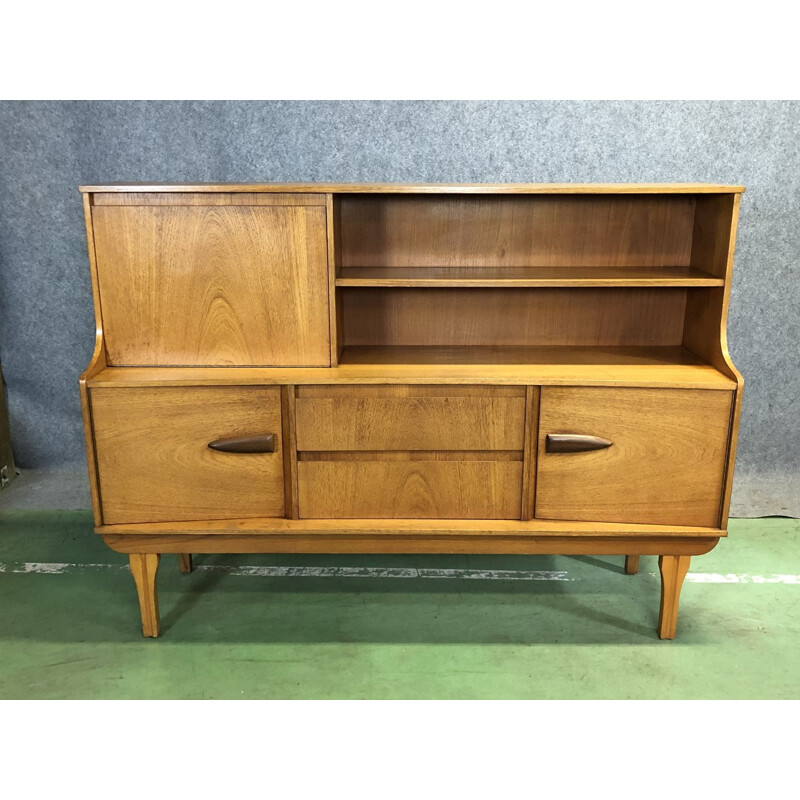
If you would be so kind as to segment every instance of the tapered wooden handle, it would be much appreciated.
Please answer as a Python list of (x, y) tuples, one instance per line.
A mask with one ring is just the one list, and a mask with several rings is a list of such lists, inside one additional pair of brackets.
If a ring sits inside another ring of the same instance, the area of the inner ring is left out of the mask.
[(612, 445), (611, 441), (601, 437), (591, 435), (573, 434), (547, 434), (546, 439), (546, 453), (566, 453), (583, 452), (604, 449)]
[(275, 435), (271, 433), (270, 434), (258, 435), (215, 440), (209, 443), (208, 447), (216, 451), (231, 453), (271, 453), (275, 451)]

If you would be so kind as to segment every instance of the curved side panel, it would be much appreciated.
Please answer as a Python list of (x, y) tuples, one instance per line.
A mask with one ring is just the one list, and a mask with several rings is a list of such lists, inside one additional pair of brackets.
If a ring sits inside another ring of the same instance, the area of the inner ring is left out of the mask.
[(89, 379), (106, 367), (106, 355), (95, 253), (91, 206), (91, 196), (83, 193), (83, 201), (91, 276), (94, 313), (96, 332), (94, 350), (89, 364), (80, 377), (79, 381), (83, 421), (93, 512), (95, 525), (102, 525), (102, 519), (99, 484), (96, 464), (92, 429), (91, 408), (87, 384)]
[(731, 360), (728, 346), (727, 325), (733, 264), (741, 193), (697, 197), (691, 266), (724, 279), (724, 287), (704, 289), (692, 289), (687, 292), (683, 345), (737, 383), (732, 409), (728, 456), (724, 481), (719, 525), (722, 529), (727, 526), (742, 400), (744, 379)]

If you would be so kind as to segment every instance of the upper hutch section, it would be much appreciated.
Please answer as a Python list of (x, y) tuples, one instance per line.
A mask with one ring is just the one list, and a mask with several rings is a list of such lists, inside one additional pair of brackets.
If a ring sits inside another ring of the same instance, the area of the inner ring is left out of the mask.
[(96, 311), (109, 380), (158, 380), (154, 373), (119, 368), (296, 368), (309, 374), (279, 375), (260, 369), (259, 382), (314, 382), (402, 380), (452, 380), (460, 367), (467, 378), (524, 383), (546, 382), (547, 370), (580, 384), (582, 367), (597, 381), (730, 387), (740, 380), (726, 353), (725, 326), (739, 196), (744, 187), (697, 184), (553, 184), (393, 185), (389, 184), (145, 185), (83, 186), (94, 275)]

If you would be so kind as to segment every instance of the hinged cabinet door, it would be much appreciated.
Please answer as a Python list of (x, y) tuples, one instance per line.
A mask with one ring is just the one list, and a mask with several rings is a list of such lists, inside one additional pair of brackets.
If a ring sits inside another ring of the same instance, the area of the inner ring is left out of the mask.
[(126, 523), (168, 522), (284, 516), (284, 491), (280, 387), (199, 387), (188, 387), (91, 389), (90, 397), (103, 523), (107, 525)]
[(544, 519), (718, 527), (731, 417), (732, 392), (722, 391), (619, 388), (577, 388), (543, 387), (541, 395), (535, 516)]
[(234, 195), (190, 195), (178, 200), (166, 195), (138, 195), (126, 201), (139, 204), (94, 205), (92, 212), (100, 294), (107, 352), (110, 365), (241, 366), (330, 366), (326, 210), (324, 205), (300, 205), (284, 199), (281, 205), (245, 205)]

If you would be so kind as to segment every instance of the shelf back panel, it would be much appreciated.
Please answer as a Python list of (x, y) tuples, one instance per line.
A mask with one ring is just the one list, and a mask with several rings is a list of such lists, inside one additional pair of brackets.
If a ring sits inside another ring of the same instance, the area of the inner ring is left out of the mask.
[(341, 229), (341, 267), (663, 267), (684, 267), (690, 265), (696, 199), (691, 195), (663, 195), (619, 196), (609, 195), (568, 196), (348, 195), (336, 198)]
[(687, 290), (678, 288), (634, 289), (545, 289), (373, 288), (344, 288), (337, 291), (341, 294), (345, 346), (535, 346), (558, 345), (587, 346), (676, 346), (682, 341)]

